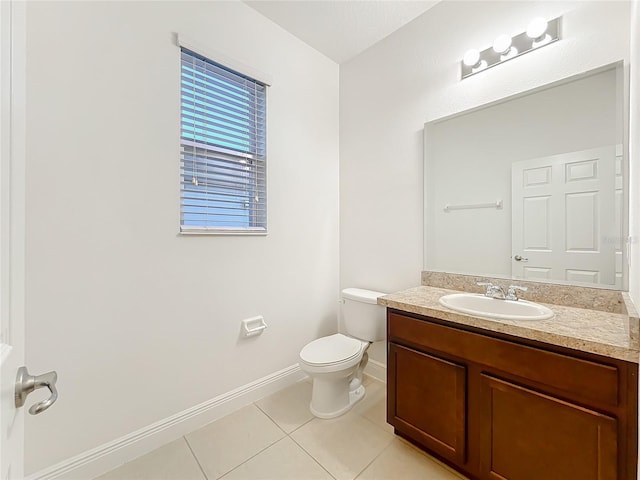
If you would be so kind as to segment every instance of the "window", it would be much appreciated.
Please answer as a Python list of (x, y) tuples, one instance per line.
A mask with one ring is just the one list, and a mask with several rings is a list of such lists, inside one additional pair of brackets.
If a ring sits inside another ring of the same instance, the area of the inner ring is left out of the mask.
[(258, 81), (231, 70), (187, 49), (181, 48), (181, 231), (196, 233), (266, 233), (266, 86)]

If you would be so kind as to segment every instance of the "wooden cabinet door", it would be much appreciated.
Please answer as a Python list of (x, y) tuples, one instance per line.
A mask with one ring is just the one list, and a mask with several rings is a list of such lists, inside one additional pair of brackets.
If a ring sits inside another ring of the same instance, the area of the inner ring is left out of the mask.
[(486, 479), (507, 480), (617, 480), (617, 424), (616, 419), (562, 400), (483, 374), (481, 382), (481, 477)]
[(389, 387), (388, 410), (388, 421), (397, 429), (442, 456), (463, 464), (465, 460), (466, 434), (466, 368), (461, 365), (391, 343), (389, 347), (388, 372)]

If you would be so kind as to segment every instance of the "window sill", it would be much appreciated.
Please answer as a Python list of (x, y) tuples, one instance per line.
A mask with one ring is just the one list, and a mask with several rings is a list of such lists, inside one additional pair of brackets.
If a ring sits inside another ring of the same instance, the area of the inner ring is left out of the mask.
[(263, 229), (254, 229), (256, 230), (248, 229), (244, 230), (226, 229), (217, 229), (195, 228), (183, 228), (178, 233), (179, 236), (245, 236), (267, 236), (268, 234), (267, 230)]

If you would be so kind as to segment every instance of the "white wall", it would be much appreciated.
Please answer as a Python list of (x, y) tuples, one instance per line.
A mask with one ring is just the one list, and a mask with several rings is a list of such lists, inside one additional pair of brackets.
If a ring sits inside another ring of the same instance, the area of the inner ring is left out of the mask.
[[(425, 122), (453, 114), (620, 60), (629, 59), (629, 2), (478, 2), (444, 1), (351, 61), (340, 66), (340, 286), (359, 286), (391, 291), (418, 285), (422, 266), (423, 228), (423, 153), (422, 130)], [(459, 60), (468, 48), (485, 48), (503, 31), (514, 34), (525, 30), (528, 22), (535, 16), (555, 17), (563, 14), (563, 37), (561, 41), (461, 81), (459, 77)], [(373, 359), (382, 360), (383, 349), (379, 349)]]
[[(636, 308), (640, 303), (640, 164), (640, 0), (633, 0), (630, 19), (631, 23), (630, 82), (630, 127), (629, 144), (630, 166), (630, 218), (629, 233), (631, 240), (629, 252), (630, 268), (629, 291)], [(636, 478), (640, 479), (640, 469)], [(639, 443), (639, 459), (640, 457), (640, 441)]]
[(630, 160), (630, 223), (629, 234), (631, 238), (630, 253), (630, 269), (629, 290), (636, 307), (640, 306), (640, 4), (639, 0), (634, 0), (632, 6), (631, 22), (630, 99), (630, 134), (629, 138)]
[[(26, 472), (33, 472), (102, 444), (297, 362), (298, 350), (310, 340), (335, 331), (338, 285), (338, 66), (241, 2), (29, 2), (27, 6), (27, 363), (31, 372), (59, 371), (60, 401), (44, 415), (27, 419)], [(179, 49), (173, 44), (173, 32), (183, 33), (199, 43), (273, 76), (274, 83), (268, 92), (268, 171), (269, 235), (265, 237), (179, 236)], [(239, 341), (241, 319), (262, 313), (270, 327), (261, 338)]]

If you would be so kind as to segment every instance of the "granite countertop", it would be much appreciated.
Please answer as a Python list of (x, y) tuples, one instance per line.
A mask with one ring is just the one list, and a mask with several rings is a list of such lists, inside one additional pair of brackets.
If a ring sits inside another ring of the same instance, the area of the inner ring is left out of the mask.
[(501, 333), (623, 360), (639, 363), (639, 345), (637, 340), (632, 340), (629, 334), (629, 315), (621, 313), (615, 313), (551, 304), (543, 304), (553, 310), (555, 316), (548, 320), (528, 321), (492, 320), (457, 312), (439, 304), (438, 299), (444, 295), (462, 292), (454, 290), (425, 286), (420, 286), (380, 297), (377, 304), (391, 308), (417, 314), (434, 317), (457, 324), (471, 326), (489, 331)]

